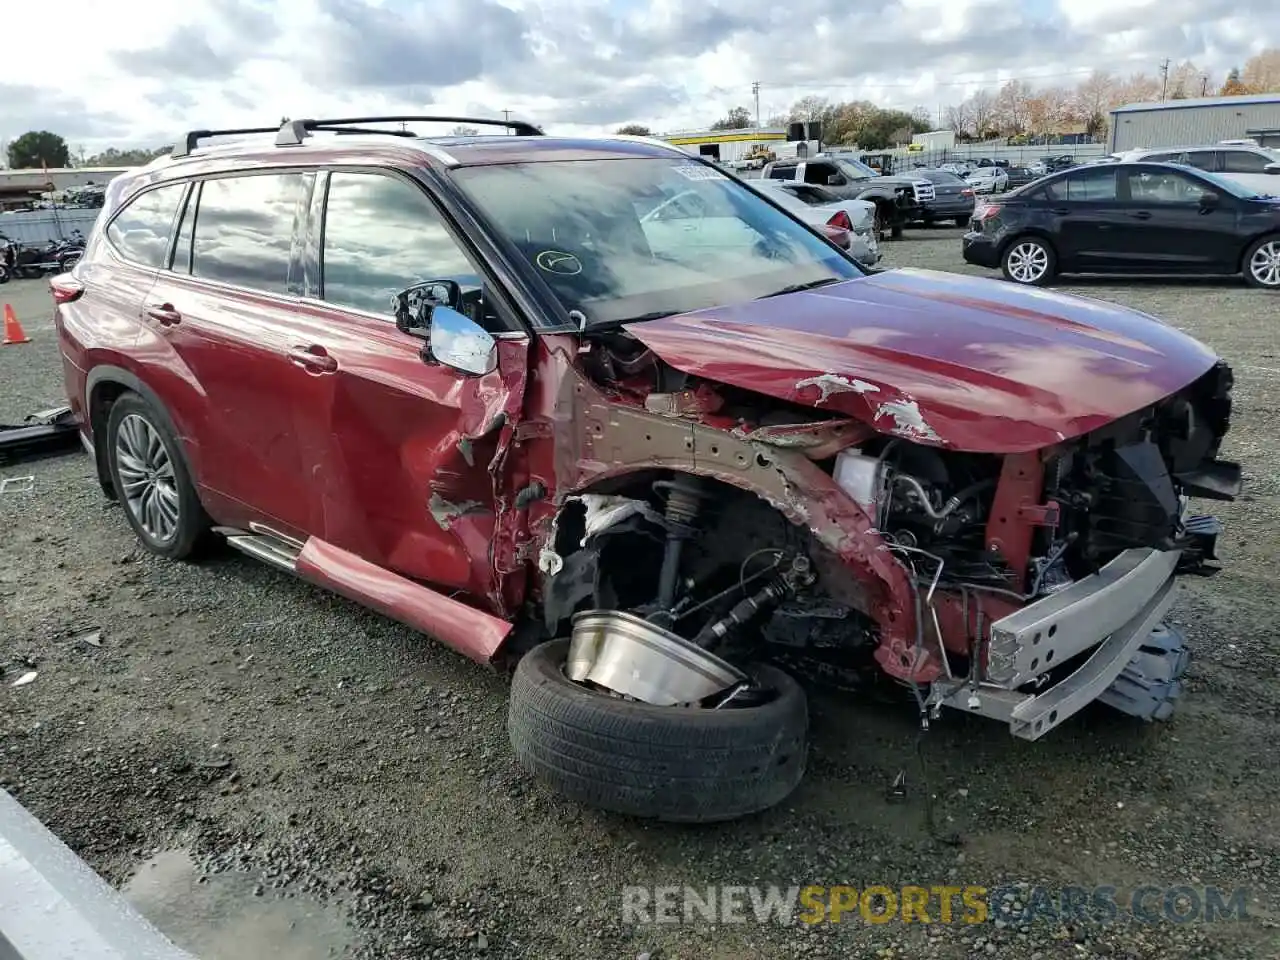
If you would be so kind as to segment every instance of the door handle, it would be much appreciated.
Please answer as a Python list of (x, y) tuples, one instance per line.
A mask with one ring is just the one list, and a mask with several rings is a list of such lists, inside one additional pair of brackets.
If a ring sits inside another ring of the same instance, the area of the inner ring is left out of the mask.
[(183, 316), (169, 303), (149, 304), (145, 309), (146, 315), (165, 326), (175, 325), (181, 322)]
[(1144, 220), (1150, 219), (1153, 215), (1148, 211), (1138, 211), (1130, 213), (1130, 216), (1135, 219)]
[(326, 352), (324, 347), (316, 345), (294, 347), (289, 352), (289, 358), (291, 362), (313, 373), (330, 373), (336, 371), (338, 367), (337, 360)]
[(1063, 207), (1054, 207), (1056, 208), (1051, 208), (1049, 212), (1055, 215), (1060, 215), (1058, 216), (1066, 215), (1070, 213), (1070, 209)]

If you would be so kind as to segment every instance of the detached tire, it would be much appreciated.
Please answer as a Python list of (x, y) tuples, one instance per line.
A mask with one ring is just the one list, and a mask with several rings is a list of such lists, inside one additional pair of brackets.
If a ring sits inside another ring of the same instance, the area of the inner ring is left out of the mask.
[(616, 813), (671, 822), (714, 822), (737, 818), (777, 805), (795, 789), (804, 774), (808, 717), (804, 692), (790, 676), (767, 665), (756, 668), (758, 678), (778, 691), (775, 699), (761, 706), (715, 710), (654, 706), (611, 697), (572, 683), (563, 673), (569, 641), (559, 640), (539, 645), (518, 663), (511, 690), (508, 725), (513, 752), (523, 768), (572, 800)]

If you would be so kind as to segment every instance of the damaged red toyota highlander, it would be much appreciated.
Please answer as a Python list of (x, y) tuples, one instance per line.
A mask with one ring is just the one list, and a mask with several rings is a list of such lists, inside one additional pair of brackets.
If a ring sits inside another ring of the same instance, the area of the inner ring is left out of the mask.
[(931, 716), (950, 708), (990, 717), (1021, 738), (1038, 739), (1094, 700), (1152, 720), (1172, 711), (1188, 655), (1180, 634), (1163, 623), (1177, 575), (1212, 572), (1217, 521), (1189, 512), (1190, 498), (1233, 499), (1241, 471), (1218, 455), (1230, 414), (1231, 371), (1203, 345), (1150, 317), (1108, 304), (925, 270), (868, 273), (837, 246), (719, 169), (657, 141), (556, 139), (513, 120), (510, 135), (431, 139), (366, 120), (294, 121), (203, 146), (210, 132), (189, 133), (170, 156), (114, 181), (83, 260), (52, 283), (69, 395), (104, 488), (150, 552), (185, 559), (212, 538), (395, 617), (482, 663), (515, 668), (508, 726), (518, 762), (570, 796), (614, 811), (673, 820), (722, 820), (775, 805), (799, 783), (805, 765), (807, 709), (797, 676), (848, 688), (887, 673)]

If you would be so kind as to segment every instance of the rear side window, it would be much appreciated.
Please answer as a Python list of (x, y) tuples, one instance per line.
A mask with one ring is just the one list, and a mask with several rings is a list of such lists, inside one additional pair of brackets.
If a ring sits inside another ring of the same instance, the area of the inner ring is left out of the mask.
[(775, 165), (770, 169), (769, 176), (772, 179), (785, 180), (792, 180), (795, 178), (796, 166), (792, 165), (783, 166)]
[(480, 278), (463, 250), (449, 232), (432, 204), (419, 188), (389, 176), (366, 173), (333, 172), (329, 184), (323, 236), (323, 296), (326, 301), (395, 319), (394, 297), (411, 286), (431, 280), (452, 280), (461, 286), (466, 313), (488, 327), (491, 321), (485, 314)]
[(300, 214), (304, 216), (314, 174), (285, 173), (211, 179), (202, 184), (194, 227), (191, 258), (191, 272), (193, 276), (277, 294), (289, 293), (289, 274), (295, 230)]
[(106, 232), (109, 242), (125, 259), (146, 267), (159, 268), (163, 266), (167, 255), (173, 224), (186, 184), (179, 183), (159, 187), (141, 194), (124, 207), (112, 221)]
[(1116, 200), (1116, 175), (1114, 170), (1098, 170), (1073, 174), (1060, 180), (1045, 185), (1045, 192), (1048, 199), (1059, 201), (1063, 200), (1081, 202), (1099, 202)]

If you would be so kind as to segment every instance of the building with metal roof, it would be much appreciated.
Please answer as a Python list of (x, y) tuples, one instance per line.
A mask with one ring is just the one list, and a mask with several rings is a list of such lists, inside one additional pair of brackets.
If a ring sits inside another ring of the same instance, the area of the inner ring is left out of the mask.
[(1205, 145), (1232, 139), (1250, 138), (1265, 146), (1280, 146), (1280, 93), (1243, 96), (1169, 100), (1151, 103), (1133, 103), (1111, 110), (1109, 150), (1115, 152), (1137, 149)]

